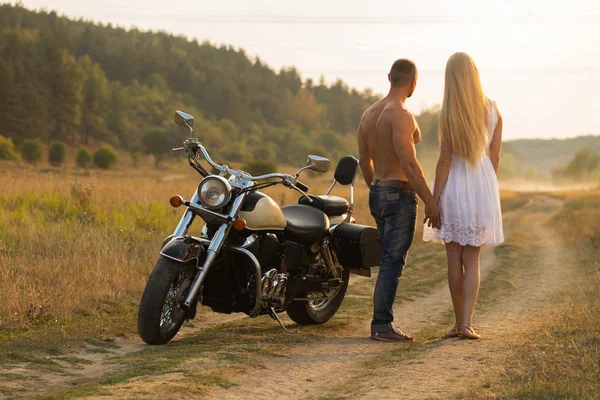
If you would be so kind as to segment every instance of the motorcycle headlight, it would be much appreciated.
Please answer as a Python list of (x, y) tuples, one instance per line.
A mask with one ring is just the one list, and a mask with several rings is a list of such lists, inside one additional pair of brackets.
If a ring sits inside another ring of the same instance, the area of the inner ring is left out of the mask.
[(232, 190), (228, 181), (224, 177), (213, 175), (202, 180), (198, 188), (199, 199), (202, 205), (209, 209), (218, 209), (223, 207), (231, 200), (232, 194)]

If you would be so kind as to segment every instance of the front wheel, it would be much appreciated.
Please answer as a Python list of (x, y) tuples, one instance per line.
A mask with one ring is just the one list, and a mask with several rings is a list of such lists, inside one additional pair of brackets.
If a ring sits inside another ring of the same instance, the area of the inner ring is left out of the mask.
[(185, 299), (196, 272), (195, 261), (184, 263), (179, 262), (161, 256), (147, 282), (140, 304), (138, 315), (138, 332), (140, 336), (148, 345), (160, 345), (168, 343), (176, 334), (185, 320), (186, 311), (179, 307)]
[(325, 323), (333, 317), (341, 305), (348, 287), (349, 277), (349, 268), (345, 268), (342, 273), (343, 285), (338, 288), (330, 289), (330, 291), (338, 291), (335, 294), (331, 293), (332, 297), (324, 299), (317, 299), (309, 301), (293, 301), (286, 311), (289, 317), (295, 322), (301, 325), (313, 325)]

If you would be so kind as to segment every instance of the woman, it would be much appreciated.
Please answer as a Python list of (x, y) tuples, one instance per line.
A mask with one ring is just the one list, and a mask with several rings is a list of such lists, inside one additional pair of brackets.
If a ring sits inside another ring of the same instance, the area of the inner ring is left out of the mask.
[(446, 64), (444, 94), (439, 125), (439, 134), (441, 150), (436, 170), (433, 194), (440, 207), (442, 222), (440, 229), (425, 226), (423, 240), (445, 243), (448, 263), (448, 279), (455, 315), (455, 325), (443, 338), (458, 337), (465, 339), (482, 339), (472, 327), (472, 317), (479, 289), (480, 275), (480, 250), (482, 245), (495, 245), (504, 242), (497, 175), (502, 139), (502, 120), (495, 102), (487, 98), (483, 91), (478, 71), (470, 56), (460, 52), (452, 55)]

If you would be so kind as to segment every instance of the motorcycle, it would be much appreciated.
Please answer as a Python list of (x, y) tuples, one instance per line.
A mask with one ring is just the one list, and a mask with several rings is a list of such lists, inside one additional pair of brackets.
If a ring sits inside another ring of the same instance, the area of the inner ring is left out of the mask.
[[(189, 201), (177, 195), (170, 198), (171, 207), (187, 207), (174, 232), (164, 240), (159, 259), (147, 281), (138, 311), (138, 331), (141, 338), (150, 345), (165, 345), (175, 336), (184, 322), (195, 317), (199, 304), (219, 313), (244, 313), (251, 317), (268, 314), (286, 330), (277, 314), (285, 311), (292, 320), (301, 325), (323, 324), (333, 317), (343, 302), (351, 273), (370, 276), (370, 267), (379, 265), (381, 253), (378, 231), (373, 227), (357, 224), (353, 216), (353, 187), (358, 161), (354, 156), (347, 156), (340, 159), (335, 171), (333, 183), (325, 195), (308, 195), (309, 188), (297, 179), (303, 170), (328, 172), (330, 160), (309, 154), (305, 165), (294, 175), (274, 173), (257, 176), (214, 162), (201, 142), (193, 136), (193, 116), (177, 110), (174, 123), (189, 129), (189, 136), (182, 147), (174, 150), (186, 150), (189, 163), (203, 178)], [(281, 207), (261, 190), (276, 185), (282, 185), (299, 193), (299, 203)], [(329, 194), (337, 184), (350, 187), (350, 200)], [(188, 231), (197, 216), (205, 222), (200, 236), (189, 235)], [(219, 173), (209, 173), (200, 162), (200, 156)]]

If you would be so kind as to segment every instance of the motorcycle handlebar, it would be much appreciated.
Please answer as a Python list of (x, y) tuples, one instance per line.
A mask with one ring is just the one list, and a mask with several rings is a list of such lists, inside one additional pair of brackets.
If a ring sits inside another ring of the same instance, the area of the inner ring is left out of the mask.
[(207, 151), (204, 147), (203, 145), (199, 145), (199, 148), (207, 162), (212, 166), (217, 169), (221, 170), (223, 166), (218, 164), (212, 160)]
[[(253, 181), (274, 178), (280, 178), (284, 180), (288, 179), (288, 175), (279, 173), (273, 173), (257, 176), (253, 176), (247, 173), (244, 173), (246, 178)], [(203, 145), (199, 145), (199, 148), (207, 162), (212, 166), (220, 171), (222, 170), (224, 166), (217, 163), (212, 160), (206, 149)], [(238, 171), (228, 168), (227, 167), (227, 172), (231, 174), (236, 174)]]
[(309, 191), (309, 187), (301, 182), (297, 181), (296, 180), (295, 186), (304, 192), (308, 192)]
[[(255, 181), (274, 178), (279, 178), (286, 182), (291, 186), (300, 189), (301, 193), (306, 196), (305, 192), (309, 190), (308, 186), (298, 181), (295, 181), (294, 177), (287, 174), (275, 173), (266, 174), (258, 176), (253, 176), (249, 174), (244, 172), (244, 177), (250, 180)], [(220, 171), (222, 171), (225, 165), (220, 165), (213, 161), (207, 151), (203, 145), (199, 144), (198, 148), (199, 148), (202, 154), (208, 163), (212, 166)], [(231, 174), (237, 174), (238, 171), (227, 168), (227, 172)]]

